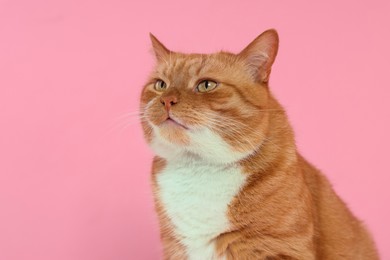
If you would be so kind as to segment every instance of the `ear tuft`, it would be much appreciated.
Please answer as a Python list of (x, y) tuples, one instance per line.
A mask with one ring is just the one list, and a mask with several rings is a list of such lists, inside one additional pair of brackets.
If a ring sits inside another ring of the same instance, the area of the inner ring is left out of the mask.
[(254, 40), (243, 50), (237, 55), (245, 61), (248, 66), (250, 73), (254, 76), (256, 81), (263, 83), (267, 83), (269, 79), (270, 74), (272, 65), (276, 57), (278, 49), (279, 40), (278, 35), (276, 30), (271, 29), (264, 32), (260, 35)]
[(155, 55), (158, 61), (165, 61), (169, 55), (171, 51), (166, 48), (152, 33), (149, 33), (153, 48)]

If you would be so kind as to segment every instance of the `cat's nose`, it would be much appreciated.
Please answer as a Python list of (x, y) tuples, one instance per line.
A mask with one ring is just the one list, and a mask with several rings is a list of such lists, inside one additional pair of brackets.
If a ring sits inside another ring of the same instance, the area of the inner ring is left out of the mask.
[(176, 104), (177, 104), (178, 100), (177, 96), (175, 95), (167, 95), (169, 96), (164, 96), (160, 98), (160, 102), (164, 105), (166, 110), (169, 111), (171, 107), (172, 106)]

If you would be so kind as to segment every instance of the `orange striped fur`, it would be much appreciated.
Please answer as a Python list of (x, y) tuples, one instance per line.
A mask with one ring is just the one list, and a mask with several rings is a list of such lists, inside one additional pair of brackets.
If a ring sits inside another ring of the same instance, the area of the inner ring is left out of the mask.
[[(144, 87), (141, 98), (142, 124), (146, 140), (157, 154), (153, 162), (152, 181), (156, 208), (159, 218), (165, 259), (318, 259), (335, 260), (339, 259), (364, 260), (379, 259), (373, 242), (364, 226), (349, 210), (340, 198), (336, 195), (327, 179), (300, 155), (296, 148), (293, 132), (283, 109), (268, 88), (269, 75), (278, 49), (278, 36), (275, 30), (268, 30), (258, 37), (238, 54), (223, 52), (208, 54), (185, 54), (170, 51), (151, 35), (157, 63), (148, 83)], [(201, 90), (201, 84), (207, 84), (207, 91)]]

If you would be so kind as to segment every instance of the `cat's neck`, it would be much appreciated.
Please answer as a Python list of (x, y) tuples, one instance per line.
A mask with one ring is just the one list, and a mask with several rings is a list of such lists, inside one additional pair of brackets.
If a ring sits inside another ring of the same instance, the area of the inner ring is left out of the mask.
[(207, 166), (211, 168), (227, 169), (230, 168), (239, 166), (239, 161), (237, 161), (229, 163), (218, 163), (204, 158), (196, 154), (189, 152), (180, 152), (176, 157), (168, 158), (170, 159), (165, 159), (168, 164), (175, 165), (179, 167), (194, 167), (197, 165)]

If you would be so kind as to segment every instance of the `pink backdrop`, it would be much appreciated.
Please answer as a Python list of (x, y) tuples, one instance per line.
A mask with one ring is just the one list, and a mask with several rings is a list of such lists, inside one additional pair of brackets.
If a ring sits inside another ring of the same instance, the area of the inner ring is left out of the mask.
[(140, 90), (153, 64), (148, 33), (152, 32), (171, 49), (184, 51), (209, 52), (220, 50), (238, 51), (265, 29), (273, 27), (279, 31), (281, 40), (280, 50), (271, 79), (271, 87), (287, 109), (297, 134), (298, 145), (303, 154), (326, 173), (337, 191), (373, 232), (383, 259), (390, 259), (389, 163), (390, 131), (390, 14), (389, 1), (298, 1), (225, 1), (184, 1), (56, 0), (0, 0), (0, 260), (92, 260), (159, 259), (161, 255), (156, 218), (154, 214), (149, 183), (151, 153), (145, 145), (137, 120), (120, 116), (137, 109)]

